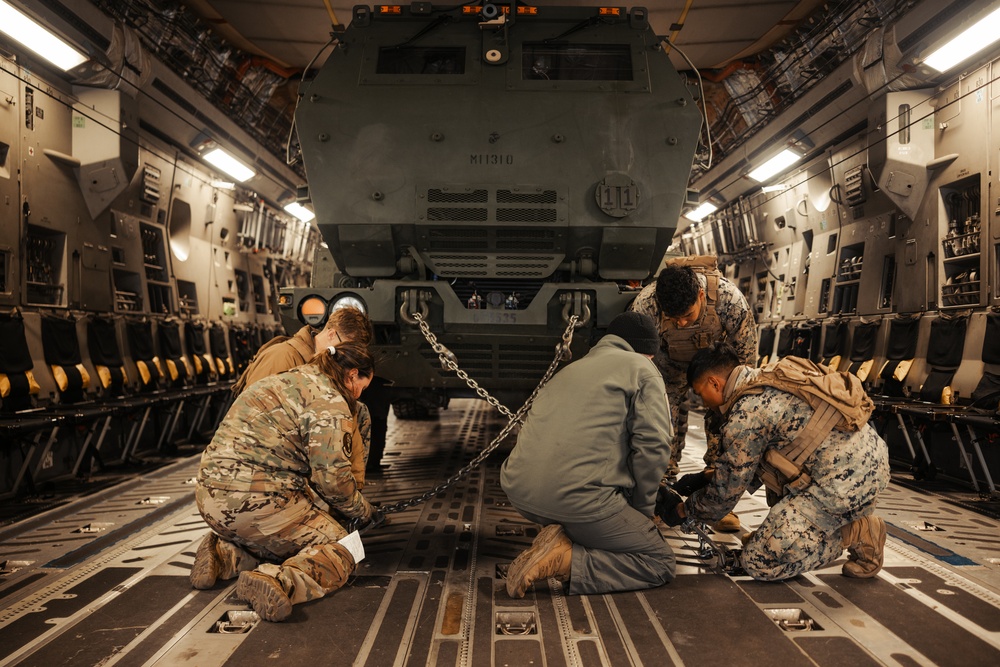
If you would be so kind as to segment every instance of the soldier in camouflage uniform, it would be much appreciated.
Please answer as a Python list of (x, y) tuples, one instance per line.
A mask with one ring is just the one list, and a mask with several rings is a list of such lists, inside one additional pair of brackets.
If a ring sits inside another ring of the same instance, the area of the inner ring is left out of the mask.
[[(232, 388), (234, 396), (239, 396), (247, 387), (264, 378), (299, 366), (310, 360), (316, 353), (330, 346), (353, 341), (370, 347), (373, 339), (372, 325), (367, 315), (357, 308), (343, 307), (330, 314), (322, 330), (316, 331), (310, 326), (304, 326), (292, 337), (282, 336), (271, 339), (261, 347)], [(356, 419), (358, 427), (352, 453), (352, 468), (360, 487), (364, 489), (366, 465), (377, 467), (385, 445), (385, 421), (388, 414), (378, 414), (374, 417), (380, 420), (381, 431), (376, 434), (380, 446), (373, 452), (371, 439), (372, 419), (368, 406), (358, 401)], [(369, 458), (373, 459), (369, 465)]]
[[(665, 477), (668, 482), (676, 478), (686, 436), (688, 413), (685, 405), (688, 391), (687, 368), (696, 351), (716, 342), (727, 341), (736, 349), (742, 364), (755, 366), (757, 361), (758, 336), (755, 322), (746, 299), (736, 286), (718, 272), (714, 256), (693, 256), (669, 260), (655, 282), (645, 287), (632, 303), (630, 309), (650, 316), (658, 323), (661, 337), (660, 351), (654, 360), (661, 372), (665, 382), (674, 430), (670, 461)], [(720, 419), (709, 411), (704, 418), (707, 448), (704, 460), (708, 468), (712, 467), (719, 452)], [(734, 514), (725, 516), (715, 527), (726, 532), (739, 531), (739, 519)]]
[[(823, 429), (826, 435), (807, 458), (801, 472), (808, 472), (805, 485), (785, 485), (784, 496), (776, 500), (759, 528), (747, 538), (741, 564), (752, 577), (761, 580), (782, 580), (828, 565), (849, 549), (849, 559), (842, 568), (843, 575), (862, 578), (874, 577), (881, 568), (886, 531), (884, 521), (873, 514), (878, 496), (887, 486), (890, 475), (887, 447), (871, 425), (862, 420), (857, 430)], [(723, 448), (710, 481), (681, 504), (672, 506), (673, 519), (664, 517), (668, 524), (677, 525), (686, 515), (701, 521), (713, 521), (733, 509), (743, 492), (759, 488), (768, 450), (781, 449), (800, 436), (816, 412), (804, 398), (760, 382), (761, 370), (740, 365), (732, 347), (721, 345), (699, 353), (692, 362), (690, 377), (694, 391), (701, 396), (707, 407), (727, 410), (722, 433)], [(753, 391), (745, 391), (754, 383)]]
[(310, 363), (256, 382), (238, 397), (203, 454), (197, 482), (196, 501), (202, 516), (213, 531), (200, 544), (190, 578), (194, 588), (210, 588), (218, 580), (239, 576), (237, 591), (265, 620), (280, 621), (290, 614), (292, 605), (319, 598), (342, 586), (356, 566), (352, 556), (339, 542), (348, 532), (326, 509), (327, 505), (344, 517), (369, 522), (381, 517), (359, 490), (351, 470), (351, 451), (357, 426), (353, 416), (358, 397), (371, 380), (375, 362), (365, 346), (347, 343), (318, 352)]

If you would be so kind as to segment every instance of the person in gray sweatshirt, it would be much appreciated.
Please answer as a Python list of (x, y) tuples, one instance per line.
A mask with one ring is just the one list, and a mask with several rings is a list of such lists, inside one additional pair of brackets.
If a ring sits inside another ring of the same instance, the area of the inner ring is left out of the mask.
[(512, 505), (526, 518), (544, 526), (531, 545), (509, 567), (506, 585), (510, 597), (520, 598), (535, 581), (553, 577), (565, 582), (568, 594), (591, 594), (652, 588), (674, 579), (676, 557), (652, 520), (659, 482), (669, 464), (672, 427), (663, 378), (651, 359), (660, 345), (656, 325), (648, 315), (628, 311), (611, 320), (606, 334), (586, 356), (562, 369), (539, 393), (522, 428), (516, 444), (501, 470), (501, 485)]

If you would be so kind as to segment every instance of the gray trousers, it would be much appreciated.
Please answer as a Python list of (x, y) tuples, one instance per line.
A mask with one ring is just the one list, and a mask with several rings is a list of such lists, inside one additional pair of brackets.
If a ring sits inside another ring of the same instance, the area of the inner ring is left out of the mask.
[(521, 514), (530, 520), (543, 525), (560, 523), (573, 544), (569, 589), (568, 594), (593, 594), (646, 589), (659, 586), (673, 580), (675, 575), (675, 559), (674, 552), (651, 520), (630, 506), (626, 506), (623, 510), (607, 518), (592, 522), (576, 523), (559, 522), (520, 510)]

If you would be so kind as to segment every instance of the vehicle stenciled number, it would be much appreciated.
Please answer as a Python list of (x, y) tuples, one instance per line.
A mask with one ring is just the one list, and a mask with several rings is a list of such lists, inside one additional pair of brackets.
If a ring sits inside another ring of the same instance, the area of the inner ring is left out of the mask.
[(473, 321), (477, 323), (502, 324), (517, 324), (517, 313), (512, 311), (474, 311)]

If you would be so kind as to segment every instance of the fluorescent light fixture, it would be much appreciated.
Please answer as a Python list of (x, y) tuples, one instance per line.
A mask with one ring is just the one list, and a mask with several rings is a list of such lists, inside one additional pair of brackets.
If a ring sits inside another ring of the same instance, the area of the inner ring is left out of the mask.
[(304, 222), (309, 222), (315, 218), (315, 213), (296, 202), (292, 202), (284, 207), (284, 210)]
[(208, 162), (235, 179), (239, 182), (245, 182), (257, 174), (254, 171), (238, 160), (230, 155), (222, 149), (216, 147), (205, 153), (202, 157)]
[(1000, 39), (1000, 9), (997, 9), (971, 26), (925, 58), (923, 63), (941, 72), (944, 72), (990, 46)]
[(89, 60), (89, 58), (4, 0), (0, 0), (0, 32), (4, 33), (52, 64), (66, 72)]
[(765, 193), (778, 192), (786, 190), (789, 186), (786, 184), (776, 184), (770, 185), (762, 186), (761, 191)]
[(699, 222), (708, 215), (718, 210), (717, 206), (710, 202), (706, 201), (693, 210), (684, 214), (684, 217), (694, 222)]
[(801, 156), (788, 149), (786, 149), (755, 169), (749, 172), (749, 177), (759, 182), (763, 182), (776, 175), (784, 171), (797, 162), (801, 160)]
[(227, 181), (218, 180), (214, 180), (210, 182), (211, 186), (219, 189), (230, 190), (235, 190), (235, 184), (231, 182)]

